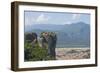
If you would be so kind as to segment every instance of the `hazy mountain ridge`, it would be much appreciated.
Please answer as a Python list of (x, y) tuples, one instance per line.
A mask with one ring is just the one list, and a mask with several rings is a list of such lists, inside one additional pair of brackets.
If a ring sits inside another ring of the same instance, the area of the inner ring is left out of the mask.
[(45, 31), (49, 31), (56, 32), (58, 40), (57, 41), (57, 47), (61, 47), (64, 46), (71, 47), (69, 46), (74, 47), (76, 46), (77, 47), (81, 46), (79, 47), (89, 47), (90, 39), (90, 25), (83, 22), (77, 22), (79, 23), (65, 24), (60, 25), (48, 24), (39, 24), (30, 26), (26, 26), (25, 28), (25, 32), (35, 32), (39, 35), (41, 32)]

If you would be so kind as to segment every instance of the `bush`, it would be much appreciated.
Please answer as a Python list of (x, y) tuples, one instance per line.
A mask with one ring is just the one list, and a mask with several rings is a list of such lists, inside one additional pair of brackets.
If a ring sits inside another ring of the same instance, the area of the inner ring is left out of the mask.
[(48, 60), (52, 60), (53, 58), (49, 56), (48, 57), (47, 49), (39, 47), (39, 46), (37, 42), (33, 48), (31, 44), (32, 43), (25, 42), (25, 46), (24, 49), (25, 47), (24, 53), (24, 57), (25, 61), (37, 61)]

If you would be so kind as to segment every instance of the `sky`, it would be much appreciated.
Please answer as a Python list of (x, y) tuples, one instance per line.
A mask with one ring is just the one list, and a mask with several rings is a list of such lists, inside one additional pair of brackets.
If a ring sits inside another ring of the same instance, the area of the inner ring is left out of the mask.
[(29, 25), (44, 24), (50, 24), (61, 25), (75, 23), (79, 22), (83, 22), (89, 24), (90, 24), (90, 14), (79, 13), (75, 13), (61, 12), (50, 12), (36, 11), (24, 11), (25, 23), (25, 25)]

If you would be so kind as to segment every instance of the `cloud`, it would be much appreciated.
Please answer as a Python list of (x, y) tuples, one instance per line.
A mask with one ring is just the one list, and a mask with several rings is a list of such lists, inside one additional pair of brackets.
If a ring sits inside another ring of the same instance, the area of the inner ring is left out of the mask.
[(73, 14), (72, 16), (72, 20), (79, 19), (80, 18), (80, 14)]
[(44, 15), (45, 14), (41, 14), (37, 17), (36, 22), (39, 23), (44, 23), (48, 21), (49, 19), (50, 18)]
[(78, 21), (80, 19), (81, 15), (79, 14), (72, 14), (72, 18), (68, 20), (65, 21), (64, 24), (68, 24), (69, 25), (73, 23)]
[(31, 17), (32, 18), (28, 17), (26, 18), (25, 19), (25, 25), (32, 25), (34, 23), (35, 19)]
[(49, 17), (42, 13), (41, 15), (40, 13), (40, 15), (36, 17), (32, 16), (27, 16), (25, 19), (25, 25), (31, 25), (36, 24), (47, 23), (50, 18), (51, 17)]
[(69, 22), (68, 20), (67, 24), (71, 24), (70, 20)]
[(63, 23), (65, 25), (66, 24), (70, 25), (71, 23), (71, 21), (67, 21)]

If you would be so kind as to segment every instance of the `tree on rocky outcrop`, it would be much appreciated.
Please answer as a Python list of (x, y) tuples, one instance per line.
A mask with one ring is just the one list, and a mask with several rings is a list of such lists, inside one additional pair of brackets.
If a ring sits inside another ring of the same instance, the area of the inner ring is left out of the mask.
[(46, 48), (48, 51), (48, 55), (54, 58), (55, 60), (56, 58), (56, 52), (55, 51), (57, 38), (56, 34), (53, 32), (43, 32), (42, 34), (41, 32), (42, 44), (42, 48)]
[(42, 38), (41, 43), (42, 46), (39, 45), (39, 40), (38, 42), (37, 34), (35, 33), (29, 33), (25, 34), (25, 38), (24, 47), (25, 48), (24, 51), (24, 57), (25, 61), (37, 61), (48, 60), (52, 60), (56, 59), (55, 56), (56, 55), (55, 50), (57, 37), (56, 37), (55, 33), (47, 32), (45, 36), (45, 32), (41, 33), (40, 39), (41, 38)]

